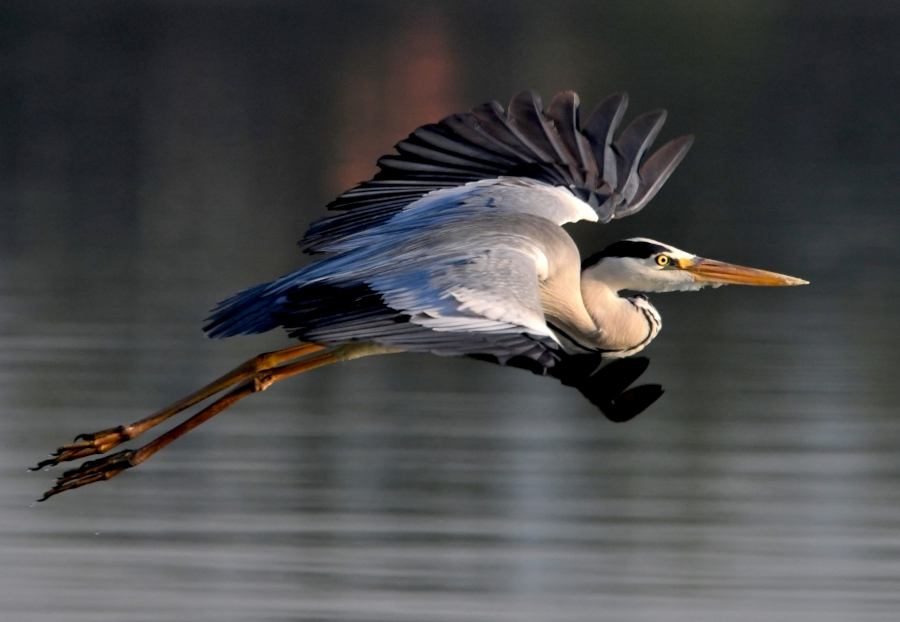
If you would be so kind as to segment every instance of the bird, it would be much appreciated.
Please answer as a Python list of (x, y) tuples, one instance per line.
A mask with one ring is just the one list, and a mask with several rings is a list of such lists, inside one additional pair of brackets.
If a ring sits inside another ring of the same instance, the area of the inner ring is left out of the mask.
[(33, 468), (38, 469), (104, 453), (198, 403), (231, 388), (229, 392), (150, 443), (86, 462), (62, 475), (42, 499), (112, 477), (135, 466), (235, 402), (288, 377), (340, 361), (403, 351), (467, 357), (547, 375), (579, 390), (613, 422), (628, 421), (663, 395), (659, 385), (628, 386), (647, 369), (648, 359), (636, 356), (660, 333), (662, 318), (644, 293), (694, 290), (724, 285), (789, 286), (805, 284), (803, 279), (708, 259), (649, 238), (622, 239), (585, 258), (562, 225), (582, 221), (604, 224), (637, 213), (653, 198), (690, 149), (693, 136), (678, 137), (644, 158), (667, 118), (664, 110), (642, 114), (616, 135), (629, 101), (621, 92), (604, 99), (582, 125), (579, 98), (572, 90), (557, 94), (546, 109), (533, 90), (515, 94), (506, 110), (496, 100), (418, 128), (394, 146), (396, 152), (378, 159), (379, 173), (340, 195), (326, 207), (336, 213), (312, 223), (299, 245), (318, 260), (273, 281), (249, 288), (217, 304), (203, 327), (209, 337), (220, 338), (285, 329), (300, 344), (253, 358), (202, 389), (138, 422), (79, 436)]

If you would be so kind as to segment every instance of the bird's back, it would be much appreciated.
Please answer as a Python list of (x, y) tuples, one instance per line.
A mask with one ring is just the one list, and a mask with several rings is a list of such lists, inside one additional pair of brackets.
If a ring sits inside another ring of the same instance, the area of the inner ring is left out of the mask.
[(580, 262), (577, 247), (565, 231), (547, 219), (530, 214), (492, 213), (475, 220), (459, 219), (408, 231), (405, 236), (371, 232), (366, 243), (330, 256), (269, 284), (254, 287), (221, 304), (205, 329), (214, 337), (266, 331), (281, 325), (299, 339), (331, 346), (362, 340), (405, 349), (445, 355), (488, 354), (502, 360), (523, 355), (552, 364), (547, 352), (559, 347), (546, 323), (542, 302), (544, 285), (574, 284), (576, 297)]

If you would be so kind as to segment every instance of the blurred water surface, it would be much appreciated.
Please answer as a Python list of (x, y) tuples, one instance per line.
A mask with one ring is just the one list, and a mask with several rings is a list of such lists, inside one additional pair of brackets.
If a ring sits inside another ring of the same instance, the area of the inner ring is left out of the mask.
[[(299, 620), (360, 621), (555, 620), (896, 620), (900, 607), (900, 390), (896, 380), (898, 278), (897, 237), (900, 14), (893, 3), (630, 3), (264, 3), (226, 2), (8, 2), (0, 10), (0, 610), (9, 620)], [(279, 334), (211, 343), (198, 328), (213, 302), (306, 262), (293, 243), (335, 193), (372, 173), (374, 160), (416, 125), (525, 88), (578, 90), (587, 109), (614, 90), (629, 90), (634, 114), (665, 105), (671, 114), (663, 139), (693, 131), (699, 140), (685, 162), (645, 213), (607, 227), (577, 226), (572, 231), (586, 251), (634, 234), (655, 237), (701, 254), (803, 276), (812, 286), (781, 291), (733, 288), (653, 297), (665, 320), (646, 379), (667, 387), (662, 400), (629, 424), (611, 425), (575, 392), (524, 372), (468, 361), (399, 354), (322, 369), (246, 400), (122, 477), (30, 506), (52, 479), (24, 469), (73, 435), (136, 419), (183, 395), (254, 354), (290, 343)]]

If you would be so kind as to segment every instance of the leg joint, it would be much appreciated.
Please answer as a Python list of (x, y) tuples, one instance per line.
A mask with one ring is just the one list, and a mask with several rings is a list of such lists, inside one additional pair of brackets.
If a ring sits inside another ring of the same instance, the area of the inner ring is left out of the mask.
[(262, 392), (275, 382), (271, 370), (266, 369), (258, 372), (254, 375), (253, 382), (253, 392)]

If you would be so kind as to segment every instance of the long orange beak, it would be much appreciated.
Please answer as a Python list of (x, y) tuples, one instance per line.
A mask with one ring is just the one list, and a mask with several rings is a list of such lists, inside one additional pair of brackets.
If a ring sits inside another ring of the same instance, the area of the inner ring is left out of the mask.
[(809, 284), (807, 281), (782, 274), (696, 257), (692, 259), (678, 259), (678, 267), (692, 275), (696, 281), (720, 284), (735, 284), (757, 286), (792, 286)]

